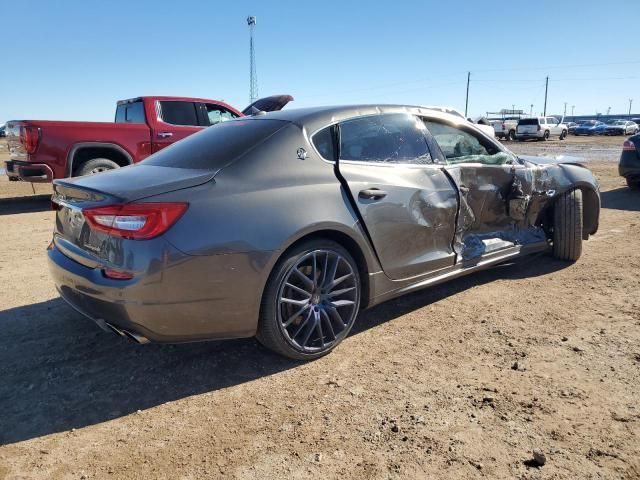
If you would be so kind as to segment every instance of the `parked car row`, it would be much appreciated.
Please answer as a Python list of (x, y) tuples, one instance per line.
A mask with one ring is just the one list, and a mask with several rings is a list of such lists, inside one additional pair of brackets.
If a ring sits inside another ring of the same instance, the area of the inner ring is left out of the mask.
[(640, 129), (639, 125), (633, 121), (625, 120), (610, 120), (606, 122), (602, 122), (597, 120), (583, 120), (575, 123), (569, 131), (576, 135), (635, 135)]

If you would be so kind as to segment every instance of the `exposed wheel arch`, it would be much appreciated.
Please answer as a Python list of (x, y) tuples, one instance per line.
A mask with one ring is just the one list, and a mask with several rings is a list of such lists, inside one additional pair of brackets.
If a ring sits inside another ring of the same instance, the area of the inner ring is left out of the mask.
[(96, 158), (105, 158), (113, 161), (121, 167), (133, 164), (133, 158), (125, 149), (116, 144), (99, 142), (82, 142), (74, 145), (67, 156), (67, 176), (73, 176), (81, 164), (89, 160)]

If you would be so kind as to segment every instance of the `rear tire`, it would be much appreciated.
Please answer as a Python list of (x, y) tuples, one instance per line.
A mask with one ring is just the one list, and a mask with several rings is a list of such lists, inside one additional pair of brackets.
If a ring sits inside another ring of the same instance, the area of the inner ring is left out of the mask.
[(547, 131), (549, 130), (545, 131), (543, 136), (543, 140), (546, 141), (549, 139), (550, 135), (549, 131)]
[(581, 190), (575, 189), (563, 194), (555, 201), (554, 210), (553, 237), (553, 256), (561, 260), (575, 262), (580, 258), (582, 249), (583, 227), (583, 202)]
[(640, 189), (640, 179), (633, 179), (629, 177), (627, 177), (626, 180), (627, 185), (630, 189), (635, 190), (636, 190)]
[(117, 163), (111, 160), (104, 158), (97, 158), (88, 160), (80, 165), (75, 171), (74, 176), (93, 175), (105, 171), (115, 169), (120, 167)]
[(350, 332), (358, 313), (361, 294), (361, 285), (357, 263), (346, 249), (336, 242), (326, 239), (314, 239), (297, 245), (282, 257), (271, 272), (263, 295), (258, 330), (256, 336), (261, 344), (279, 354), (295, 360), (314, 360), (327, 354), (341, 342)]
[(516, 137), (515, 136), (515, 132), (514, 130), (510, 130), (508, 133), (507, 139), (510, 141), (515, 141)]
[(560, 135), (559, 139), (562, 140), (564, 140), (565, 139), (567, 135), (567, 131), (565, 130), (563, 130)]

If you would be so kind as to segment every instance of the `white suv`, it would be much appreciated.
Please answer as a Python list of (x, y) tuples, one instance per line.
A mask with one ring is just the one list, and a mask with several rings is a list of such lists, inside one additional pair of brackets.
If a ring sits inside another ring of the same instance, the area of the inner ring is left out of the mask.
[(567, 136), (568, 128), (566, 124), (562, 123), (555, 117), (533, 117), (531, 118), (524, 118), (519, 120), (516, 129), (516, 139), (521, 141), (528, 139), (546, 140), (555, 136), (562, 140)]

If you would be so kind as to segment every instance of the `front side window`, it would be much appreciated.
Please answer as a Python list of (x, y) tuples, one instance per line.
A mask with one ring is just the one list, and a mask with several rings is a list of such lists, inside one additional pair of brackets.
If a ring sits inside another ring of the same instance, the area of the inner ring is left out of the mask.
[(547, 124), (552, 125), (556, 125), (558, 123), (556, 118), (548, 118), (547, 120)]
[(482, 137), (478, 137), (472, 133), (464, 129), (433, 120), (425, 120), (425, 125), (438, 144), (444, 155), (448, 164), (469, 163), (480, 163), (490, 165), (500, 165), (513, 161), (514, 157), (510, 154), (501, 150), (495, 145), (488, 140)]
[(161, 118), (166, 123), (174, 125), (187, 126), (198, 126), (198, 122), (195, 104), (193, 102), (179, 101), (160, 101)]
[(206, 111), (209, 123), (209, 125), (214, 125), (218, 123), (226, 121), (231, 120), (239, 116), (219, 105), (211, 104), (205, 104)]
[(386, 114), (363, 117), (345, 121), (339, 124), (340, 138), (340, 160), (391, 163), (405, 163), (420, 164), (433, 163), (427, 144), (424, 123), (416, 117), (408, 114), (401, 113), (399, 114)]

